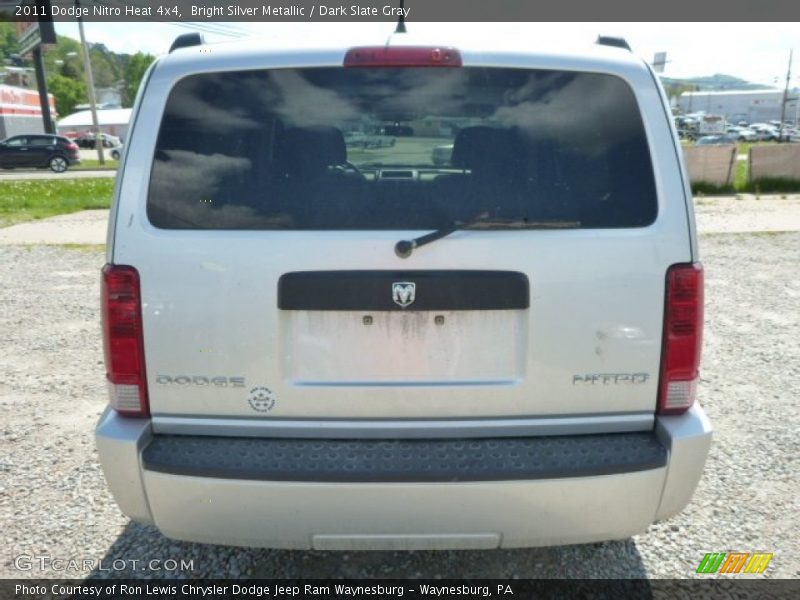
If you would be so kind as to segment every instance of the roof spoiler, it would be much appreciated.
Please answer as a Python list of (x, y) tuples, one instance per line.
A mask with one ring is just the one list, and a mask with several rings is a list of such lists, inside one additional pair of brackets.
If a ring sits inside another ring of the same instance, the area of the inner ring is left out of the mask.
[(169, 53), (171, 53), (175, 50), (180, 48), (197, 46), (202, 45), (205, 43), (203, 36), (197, 32), (188, 33), (182, 34), (176, 37), (169, 49)]
[(628, 43), (625, 39), (621, 37), (607, 36), (599, 35), (596, 41), (596, 44), (620, 48), (625, 49), (631, 52), (631, 48)]

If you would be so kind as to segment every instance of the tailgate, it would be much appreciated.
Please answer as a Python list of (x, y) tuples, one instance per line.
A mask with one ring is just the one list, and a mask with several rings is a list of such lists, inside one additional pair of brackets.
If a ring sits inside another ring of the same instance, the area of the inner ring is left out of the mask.
[[(379, 268), (392, 261), (394, 236), (372, 234), (356, 243), (348, 239), (281, 240), (282, 252), (265, 252), (275, 235), (221, 244), (212, 237), (195, 244), (199, 248), (182, 260), (158, 261), (159, 251), (174, 253), (175, 242), (154, 238), (146, 245), (153, 255), (142, 272), (145, 342), (151, 409), (154, 414), (226, 416), (265, 418), (385, 418), (594, 415), (654, 411), (660, 358), (664, 279), (657, 246), (629, 233), (608, 234), (521, 232), (462, 232), (417, 256), (436, 268), (387, 271)], [(489, 267), (488, 248), (506, 270), (468, 271), (442, 268), (455, 252), (467, 263)], [(370, 255), (358, 271), (338, 269), (337, 255)], [(396, 302), (394, 285), (414, 286), (412, 301), (405, 309)], [(303, 271), (313, 263), (320, 271)]]
[[(155, 71), (152, 84), (171, 91), (166, 101), (146, 97), (142, 113), (164, 116), (136, 126), (121, 189), (113, 261), (136, 266), (141, 275), (146, 363), (150, 409), (156, 419), (274, 423), (334, 421), (508, 419), (602, 419), (644, 414), (648, 427), (655, 409), (661, 351), (665, 272), (671, 264), (691, 260), (684, 192), (668, 119), (654, 97), (658, 92), (643, 67), (623, 75), (515, 67), (259, 69), (191, 75)], [(395, 243), (439, 230), (448, 234), (402, 258), (394, 253)], [(399, 132), (390, 144), (369, 147), (352, 141), (388, 130)], [(646, 103), (632, 91), (631, 80), (651, 98)]]

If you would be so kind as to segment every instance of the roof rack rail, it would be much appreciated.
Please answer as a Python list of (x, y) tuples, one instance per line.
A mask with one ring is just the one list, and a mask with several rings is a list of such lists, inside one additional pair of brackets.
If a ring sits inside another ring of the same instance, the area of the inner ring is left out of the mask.
[(616, 47), (624, 49), (631, 51), (631, 48), (625, 38), (620, 37), (608, 36), (599, 35), (595, 44)]
[(175, 50), (181, 48), (202, 45), (205, 43), (203, 36), (197, 32), (188, 33), (182, 34), (176, 37), (169, 49), (169, 53), (171, 53)]

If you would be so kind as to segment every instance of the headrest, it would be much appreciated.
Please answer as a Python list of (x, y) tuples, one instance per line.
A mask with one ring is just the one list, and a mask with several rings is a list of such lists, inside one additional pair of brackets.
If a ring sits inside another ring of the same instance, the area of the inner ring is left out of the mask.
[(484, 170), (507, 166), (522, 159), (523, 146), (519, 137), (516, 132), (510, 129), (504, 129), (486, 126), (475, 126), (462, 129), (457, 134), (454, 141), (451, 164), (458, 168), (476, 170)]
[(297, 173), (306, 174), (324, 171), (328, 166), (341, 164), (346, 161), (346, 147), (342, 132), (334, 126), (313, 126), (311, 127), (295, 127), (286, 129), (281, 136), (277, 149), (277, 156), (286, 173)]

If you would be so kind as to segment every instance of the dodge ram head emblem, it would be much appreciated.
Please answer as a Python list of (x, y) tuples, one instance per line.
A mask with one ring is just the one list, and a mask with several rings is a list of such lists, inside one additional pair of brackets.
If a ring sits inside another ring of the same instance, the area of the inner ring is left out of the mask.
[(392, 284), (392, 297), (395, 303), (404, 308), (413, 303), (415, 299), (415, 283), (411, 282), (396, 282)]

